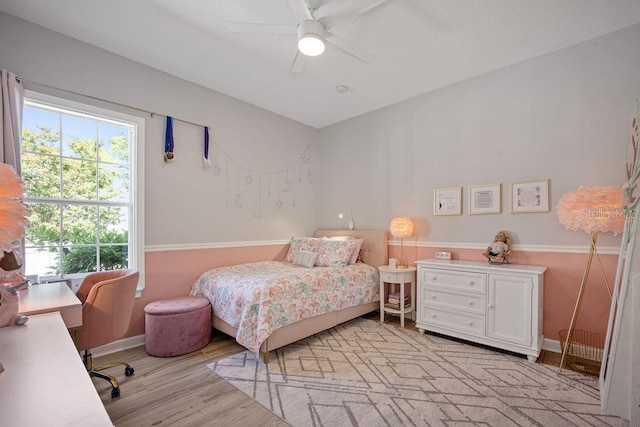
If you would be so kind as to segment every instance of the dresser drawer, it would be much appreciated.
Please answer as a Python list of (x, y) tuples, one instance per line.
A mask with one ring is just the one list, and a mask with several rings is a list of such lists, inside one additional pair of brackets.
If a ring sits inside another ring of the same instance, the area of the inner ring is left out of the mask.
[(427, 330), (429, 324), (440, 327), (459, 331), (478, 336), (485, 336), (485, 316), (482, 316), (470, 313), (452, 312), (441, 310), (421, 304), (419, 312), (419, 327), (423, 327)]
[(422, 268), (418, 271), (420, 276), (419, 281), (423, 286), (434, 286), (470, 292), (482, 293), (485, 294), (487, 287), (487, 278), (486, 274), (480, 273), (471, 273), (432, 269), (426, 268)]
[(462, 293), (450, 292), (435, 288), (428, 288), (426, 287), (421, 289), (420, 304), (435, 308), (442, 308), (452, 310), (459, 310), (465, 312), (475, 313), (481, 315), (485, 315), (486, 311), (486, 295), (478, 293)]

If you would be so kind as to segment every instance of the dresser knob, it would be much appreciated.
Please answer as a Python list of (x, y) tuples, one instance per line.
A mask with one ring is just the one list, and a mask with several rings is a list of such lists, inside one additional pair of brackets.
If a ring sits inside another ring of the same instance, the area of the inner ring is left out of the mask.
[(472, 280), (470, 281), (469, 282), (470, 287), (471, 286), (475, 284), (476, 283)]
[(432, 319), (433, 318), (436, 318), (436, 314), (434, 313), (435, 314), (431, 314)]
[(475, 305), (474, 304), (474, 302), (470, 300), (469, 302), (468, 300), (468, 305), (471, 306)]
[(437, 297), (435, 294), (431, 296), (431, 297), (434, 301)]
[(432, 281), (436, 281), (437, 280), (437, 276), (432, 276)]
[(469, 321), (467, 322), (468, 326), (473, 326), (473, 322), (471, 321)]

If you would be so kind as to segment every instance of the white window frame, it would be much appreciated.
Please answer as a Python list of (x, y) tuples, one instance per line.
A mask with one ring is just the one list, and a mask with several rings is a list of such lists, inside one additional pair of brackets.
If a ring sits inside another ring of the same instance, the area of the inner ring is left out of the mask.
[[(144, 162), (145, 120), (141, 117), (102, 107), (36, 92), (29, 90), (25, 90), (25, 105), (30, 101), (52, 107), (70, 111), (81, 114), (87, 114), (104, 118), (108, 120), (115, 120), (135, 124), (132, 140), (135, 146), (131, 151), (130, 166), (133, 170), (131, 174), (133, 213), (131, 220), (134, 232), (129, 234), (129, 268), (136, 268), (140, 273), (139, 280), (135, 297), (140, 297), (145, 287), (145, 276), (144, 199), (144, 179), (145, 175)], [(81, 279), (87, 274), (74, 274), (72, 275), (62, 275), (62, 279)], [(24, 202), (37, 201), (26, 196)]]

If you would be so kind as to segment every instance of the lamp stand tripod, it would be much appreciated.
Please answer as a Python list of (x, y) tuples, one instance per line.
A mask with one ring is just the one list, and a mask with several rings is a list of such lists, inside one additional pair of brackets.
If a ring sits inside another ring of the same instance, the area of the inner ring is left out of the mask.
[(590, 232), (591, 244), (587, 261), (580, 286), (576, 303), (574, 309), (564, 345), (562, 349), (562, 357), (560, 363), (559, 370), (561, 371), (566, 361), (566, 357), (572, 340), (575, 329), (576, 322), (578, 317), (591, 266), (594, 256), (597, 260), (599, 265), (603, 280), (609, 293), (610, 298), (612, 298), (612, 293), (607, 279), (599, 256), (597, 252), (596, 243), (598, 234), (598, 230)]

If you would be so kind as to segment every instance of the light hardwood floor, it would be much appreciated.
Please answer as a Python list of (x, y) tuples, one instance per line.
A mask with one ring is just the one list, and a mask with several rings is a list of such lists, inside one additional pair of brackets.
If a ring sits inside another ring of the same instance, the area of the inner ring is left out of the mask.
[[(214, 361), (245, 350), (234, 339), (214, 330), (211, 343), (201, 350), (182, 356), (167, 358), (151, 357), (140, 347), (100, 357), (94, 359), (94, 367), (114, 361), (126, 361), (136, 370), (132, 377), (124, 377), (124, 368), (112, 368), (106, 372), (117, 377), (120, 382), (121, 396), (111, 400), (109, 383), (94, 377), (93, 382), (115, 426), (218, 426), (222, 427), (263, 426), (288, 426), (288, 424), (254, 401), (208, 369), (206, 365)], [(545, 363), (558, 365), (557, 356), (543, 351), (539, 360)], [(399, 317), (385, 316), (385, 323), (399, 326)], [(415, 323), (406, 320), (404, 328), (415, 329)], [(379, 315), (375, 312), (365, 317), (378, 321)]]

